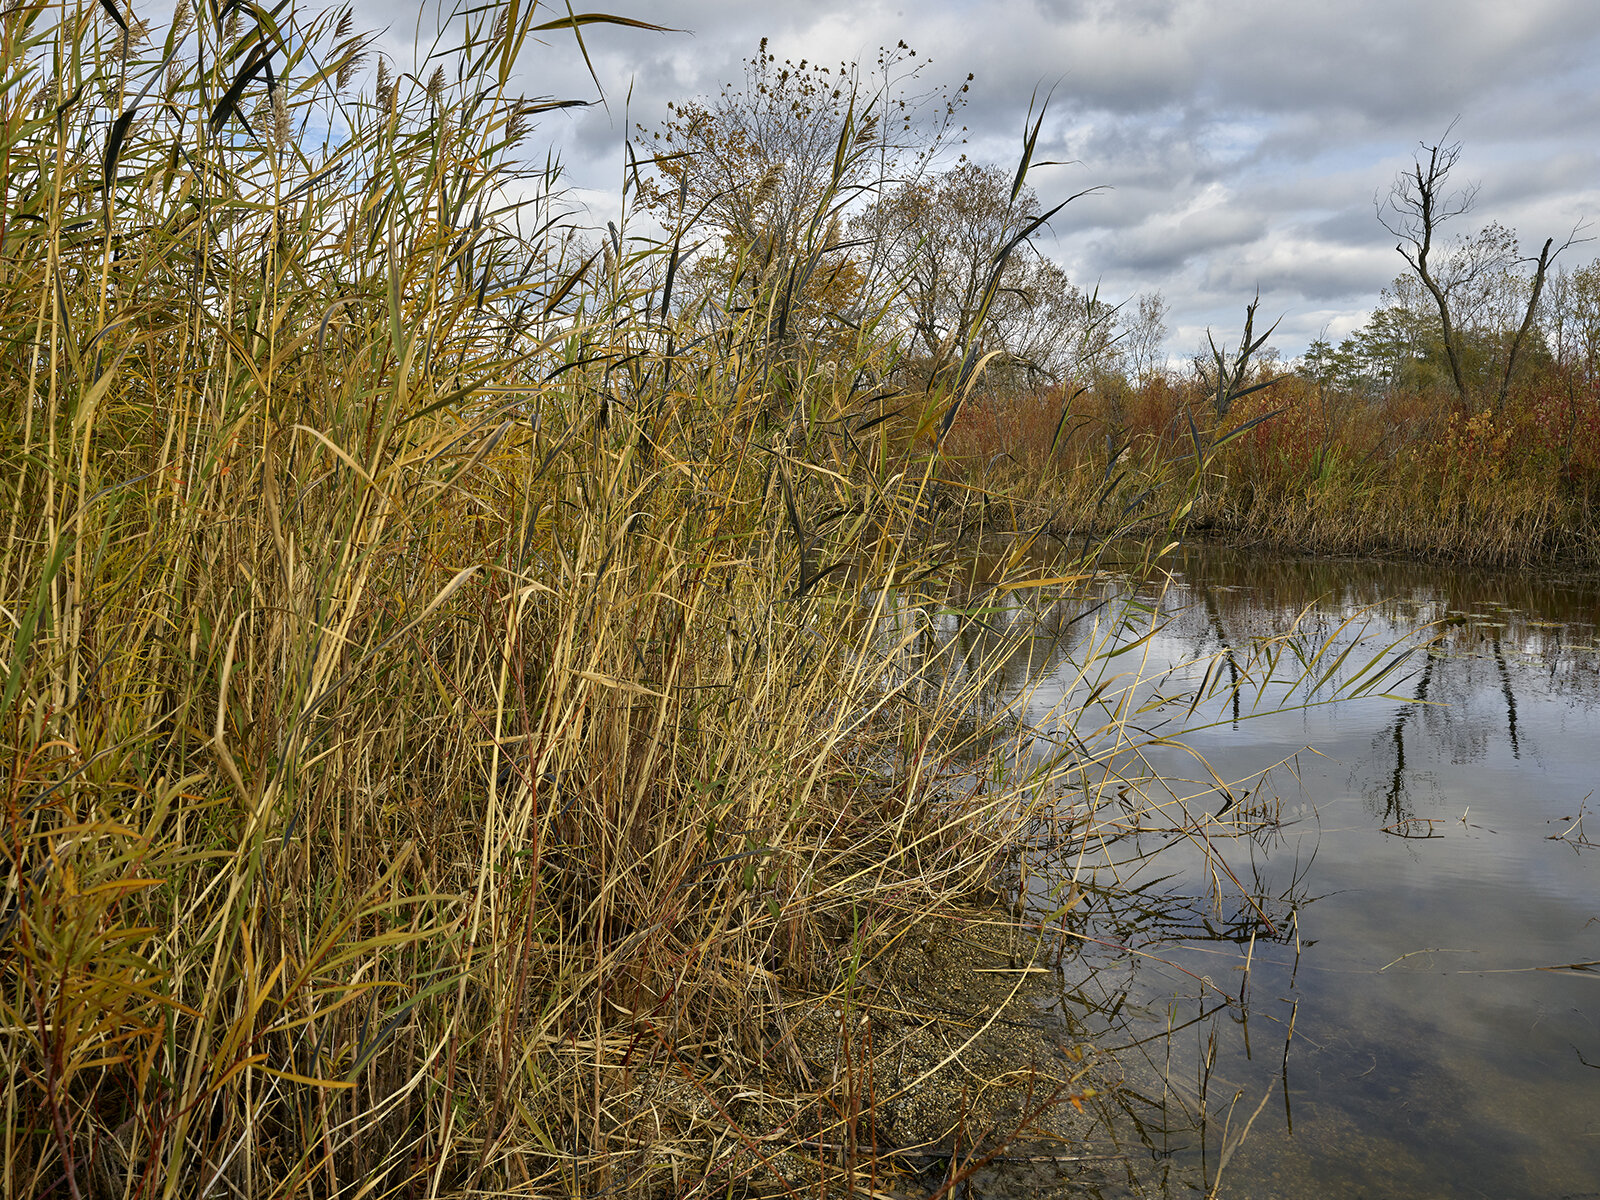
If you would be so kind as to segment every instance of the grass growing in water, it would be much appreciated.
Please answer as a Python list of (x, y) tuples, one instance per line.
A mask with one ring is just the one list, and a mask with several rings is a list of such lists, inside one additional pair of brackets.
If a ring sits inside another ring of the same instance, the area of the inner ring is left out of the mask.
[[(515, 3), (465, 13), (429, 78), (379, 71), (373, 95), (350, 93), (366, 44), (337, 13), (303, 21), (248, 5), (179, 14), (160, 43), (109, 4), (13, 7), (0, 20), (5, 545), (0, 549), (6, 886), (0, 932), (6, 1082), (0, 1188), (9, 1196), (587, 1194), (778, 1178), (781, 1154), (814, 1186), (855, 1186), (879, 1170), (859, 1077), (812, 1079), (786, 1031), (795, 994), (852, 996), (863, 949), (890, 943), (923, 914), (983, 887), (1047, 780), (1036, 775), (956, 801), (941, 765), (994, 738), (972, 702), (1005, 665), (999, 649), (941, 677), (893, 669), (922, 634), (918, 608), (940, 605), (950, 537), (935, 520), (940, 434), (962, 376), (907, 397), (868, 384), (892, 376), (896, 339), (870, 319), (826, 372), (776, 326), (782, 279), (744, 277), (716, 320), (672, 310), (673, 245), (622, 240), (578, 255), (546, 200), (514, 219), (508, 195), (554, 182), (519, 175), (513, 153), (539, 109), (508, 91), (522, 45), (575, 22)], [(870, 151), (865, 119), (840, 137), (841, 157)], [(819, 238), (844, 200), (830, 192), (812, 217)], [(1027, 559), (1013, 554), (990, 583), (1017, 582)], [(1080, 754), (1049, 769), (1082, 776), (1096, 760)], [(1087, 573), (1098, 541), (1057, 574)]]

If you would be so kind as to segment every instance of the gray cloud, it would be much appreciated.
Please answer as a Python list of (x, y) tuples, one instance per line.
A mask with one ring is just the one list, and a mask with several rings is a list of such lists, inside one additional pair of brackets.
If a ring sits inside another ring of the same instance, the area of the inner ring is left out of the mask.
[(1214, 258), (1206, 265), (1205, 285), (1220, 296), (1250, 294), (1257, 289), (1291, 309), (1299, 302), (1325, 303), (1362, 295), (1375, 299), (1377, 291), (1404, 266), (1390, 246), (1370, 246), (1329, 253), (1328, 248), (1315, 242), (1280, 236), (1269, 245), (1258, 243), (1235, 259)]
[(1367, 248), (1379, 242), (1386, 246), (1391, 239), (1378, 223), (1373, 204), (1367, 204), (1342, 210), (1332, 215), (1296, 228), (1310, 242), (1333, 246)]

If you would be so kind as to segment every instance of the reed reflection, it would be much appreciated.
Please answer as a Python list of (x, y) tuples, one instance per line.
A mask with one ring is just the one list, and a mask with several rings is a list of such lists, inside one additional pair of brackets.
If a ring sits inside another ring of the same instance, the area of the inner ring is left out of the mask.
[[(987, 1195), (1207, 1195), (1224, 1160), (1236, 1194), (1356, 1194), (1403, 1181), (1446, 1194), (1470, 1185), (1508, 1196), (1541, 1196), (1563, 1181), (1600, 1175), (1600, 1156), (1578, 1127), (1593, 1075), (1570, 1048), (1589, 1045), (1581, 1001), (1552, 973), (1477, 975), (1460, 968), (1584, 961), (1593, 890), (1584, 863), (1550, 858), (1591, 784), (1587, 748), (1600, 733), (1600, 656), (1594, 644), (1600, 591), (1592, 582), (1387, 563), (1262, 559), (1207, 549), (1178, 555), (1166, 586), (1116, 575), (1046, 599), (971, 588), (930, 627), (925, 652), (953, 643), (965, 654), (1006, 653), (1008, 667), (974, 719), (1004, 728), (1010, 752), (1075, 767), (1019, 847), (1007, 880), (1058, 954), (1058, 996), (1041, 1019), (1060, 1023), (1065, 1040), (1092, 1042), (1124, 1073), (1099, 1104), (1106, 1157), (1054, 1192), (1001, 1171), (988, 1177)], [(1266, 659), (1321, 654), (1310, 674), (1334, 687), (1363, 668), (1363, 646), (1410, 635), (1428, 643), (1359, 705), (1255, 688)], [(1123, 710), (1148, 742), (1099, 755), (1058, 717), (1088, 697)], [(1073, 664), (1108, 635), (1136, 649), (1117, 661), (1118, 681), (1080, 679)], [(1163, 741), (1185, 726), (1202, 765)], [(1515, 1114), (1493, 1098), (1522, 1096)]]

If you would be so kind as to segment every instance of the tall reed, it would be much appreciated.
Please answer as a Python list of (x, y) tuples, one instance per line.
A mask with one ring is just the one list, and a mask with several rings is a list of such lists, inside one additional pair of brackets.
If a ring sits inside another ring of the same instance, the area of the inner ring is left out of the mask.
[[(736, 276), (723, 303), (685, 312), (670, 296), (681, 240), (610, 234), (596, 250), (563, 225), (553, 168), (525, 173), (516, 152), (542, 109), (510, 89), (530, 41), (605, 20), (508, 1), (459, 11), (424, 69), (353, 91), (369, 47), (347, 14), (183, 5), (156, 38), (114, 0), (19, 4), (0, 17), (0, 394), (6, 538), (0, 552), (5, 891), (0, 910), (0, 1054), (6, 1069), (0, 1191), (12, 1197), (568, 1194), (732, 1186), (759, 1175), (783, 1189), (872, 1176), (857, 1077), (815, 1078), (793, 1042), (794, 996), (852, 996), (862, 954), (986, 882), (1038, 797), (1097, 763), (1088, 751), (980, 789), (970, 760), (1007, 726), (977, 700), (1009, 665), (1006, 645), (937, 669), (918, 658), (971, 492), (946, 474), (939, 443), (969, 373), (907, 396), (892, 391), (897, 338), (869, 312), (824, 360), (775, 318), (786, 281), (767, 270)], [(874, 97), (863, 96), (840, 140), (840, 157), (870, 153)], [(798, 259), (814, 262), (847, 196), (822, 197)], [(1019, 546), (985, 580), (1004, 587), (1034, 570)], [(1054, 582), (1086, 574), (1099, 544), (1090, 539)], [(1099, 732), (1125, 747), (1118, 716)]]

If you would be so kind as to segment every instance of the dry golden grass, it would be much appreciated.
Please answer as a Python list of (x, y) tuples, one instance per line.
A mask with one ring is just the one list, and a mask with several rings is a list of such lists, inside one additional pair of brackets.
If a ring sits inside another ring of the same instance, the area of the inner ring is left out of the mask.
[(6, 1069), (0, 1191), (11, 1197), (592, 1194), (776, 1178), (774, 1156), (808, 1159), (811, 1180), (871, 1178), (875, 1156), (856, 1147), (859, 1081), (814, 1081), (784, 1032), (794, 994), (850, 996), (860, 953), (986, 881), (1031, 792), (959, 790), (964, 749), (994, 735), (966, 717), (993, 664), (897, 671), (922, 633), (917, 608), (941, 586), (933, 428), (945, 401), (927, 394), (909, 436), (891, 439), (846, 381), (884, 371), (892, 345), (867, 323), (849, 361), (822, 373), (751, 304), (704, 336), (664, 313), (669, 246), (626, 241), (580, 259), (537, 204), (516, 221), (506, 196), (552, 182), (518, 177), (511, 152), (536, 109), (505, 90), (513, 61), (549, 13), (510, 3), (459, 17), (451, 70), (423, 80), (380, 71), (375, 95), (348, 90), (365, 45), (335, 14), (302, 21), (245, 4), (149, 38), (110, 19), (111, 6), (13, 6), (0, 20), (0, 139), (6, 195), (0, 235), (6, 537), (0, 556), (5, 889), (0, 915), (0, 1054)]
[[(427, 79), (380, 70), (371, 95), (350, 90), (366, 45), (336, 13), (304, 20), (246, 5), (188, 16), (152, 40), (106, 5), (12, 7), (0, 19), (0, 405), (4, 409), (0, 629), (5, 891), (0, 900), (0, 1056), (6, 1069), (0, 1195), (94, 1197), (869, 1193), (893, 1171), (873, 1124), (874, 1084), (846, 1024), (828, 1070), (808, 1064), (795, 1039), (797, 997), (855, 1013), (870, 965), (919, 921), (985, 889), (1045, 805), (1055, 826), (1086, 829), (1131, 747), (1129, 685), (1092, 687), (1098, 712), (1054, 712), (1068, 748), (1030, 760), (1008, 705), (1029, 627), (1011, 636), (931, 637), (935, 614), (975, 631), (1026, 584), (1074, 587), (1091, 575), (1104, 538), (1158, 514), (1159, 547), (1209, 469), (1209, 452), (1173, 473), (1173, 493), (1102, 462), (1075, 484), (1103, 518), (1041, 574), (1030, 537), (959, 568), (956, 541), (1068, 477), (1056, 468), (1005, 494), (951, 477), (939, 438), (951, 425), (951, 382), (895, 396), (896, 338), (867, 316), (825, 361), (781, 320), (781, 276), (735, 276), (718, 310), (673, 308), (674, 242), (622, 236), (592, 254), (564, 235), (546, 176), (520, 174), (513, 152), (539, 109), (507, 91), (516, 57), (535, 36), (575, 33), (567, 16), (511, 2), (462, 12)], [(1077, 678), (1097, 682), (1118, 647), (1109, 634), (1085, 642)], [(805, 236), (824, 240), (847, 199), (828, 194)], [(867, 96), (838, 153), (869, 153)]]
[(1114, 381), (1099, 392), (1000, 394), (964, 410), (949, 439), (949, 451), (969, 483), (1010, 501), (995, 523), (1103, 533), (1166, 525), (1175, 506), (1188, 505), (1183, 528), (1264, 549), (1331, 554), (1375, 554), (1503, 566), (1600, 566), (1595, 510), (1600, 464), (1600, 411), (1588, 389), (1569, 389), (1557, 378), (1537, 378), (1512, 393), (1505, 412), (1463, 415), (1438, 398), (1399, 392), (1376, 399), (1327, 393), (1304, 379), (1287, 375), (1277, 386), (1245, 397), (1221, 420), (1196, 385), (1155, 378), (1132, 390)]

